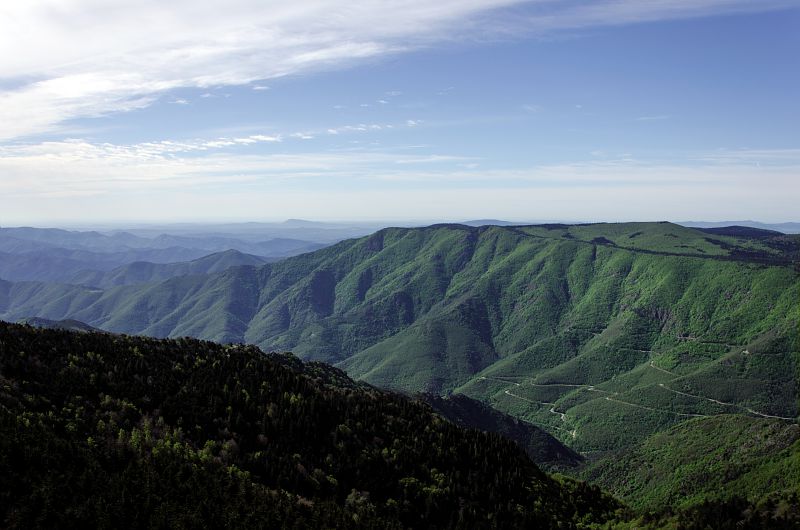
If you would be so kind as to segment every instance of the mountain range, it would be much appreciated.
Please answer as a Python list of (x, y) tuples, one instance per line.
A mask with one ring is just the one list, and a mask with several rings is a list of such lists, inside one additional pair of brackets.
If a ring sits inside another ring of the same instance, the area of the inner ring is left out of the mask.
[[(616, 224), (505, 226), (438, 225), (421, 228), (393, 228), (272, 263), (233, 266), (221, 271), (177, 276), (161, 282), (113, 286), (111, 279), (89, 286), (31, 282), (0, 282), (0, 317), (9, 321), (34, 316), (55, 320), (71, 318), (108, 331), (163, 337), (191, 336), (226, 343), (251, 343), (267, 350), (292, 351), (301, 358), (335, 364), (356, 378), (380, 387), (412, 393), (465, 396), (547, 431), (590, 462), (588, 476), (628, 499), (641, 498), (649, 483), (631, 480), (656, 462), (648, 459), (665, 435), (678, 440), (704, 432), (705, 426), (755, 425), (753, 432), (773, 432), (798, 422), (798, 321), (800, 236), (744, 227), (695, 229), (668, 223), (624, 223)], [(797, 458), (791, 435), (786, 434), (777, 463), (765, 464), (753, 489), (736, 491), (758, 499), (768, 495), (783, 469)], [(678, 442), (671, 444), (670, 461), (693, 461)], [(732, 451), (736, 435), (718, 437)], [(669, 482), (662, 491), (681, 491), (681, 485)], [(726, 470), (731, 476), (742, 476), (743, 470)], [(621, 459), (631, 465), (613, 467)]]

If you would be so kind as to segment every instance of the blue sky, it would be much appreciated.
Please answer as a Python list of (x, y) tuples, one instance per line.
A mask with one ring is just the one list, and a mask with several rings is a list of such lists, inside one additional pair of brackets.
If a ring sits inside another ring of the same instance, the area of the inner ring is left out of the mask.
[(341, 2), (309, 0), (298, 5), (240, 0), (224, 2), (121, 2), (42, 0), (0, 8), (0, 48), (17, 50), (0, 58), (0, 225), (143, 221), (279, 220), (284, 218), (390, 220), (498, 218), (514, 220), (798, 220), (800, 199), (800, 10), (795, 2), (722, 0), (605, 0), (594, 2), (493, 0), (365, 2), (343, 8)]

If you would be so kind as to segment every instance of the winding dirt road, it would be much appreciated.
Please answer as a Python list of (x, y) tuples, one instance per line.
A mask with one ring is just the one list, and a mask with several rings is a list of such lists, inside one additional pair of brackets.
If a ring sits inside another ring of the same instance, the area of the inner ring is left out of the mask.
[[(610, 397), (619, 395), (618, 393), (598, 389), (593, 385), (565, 383), (532, 383), (533, 378), (522, 376), (503, 376), (499, 377), (479, 376), (479, 380), (491, 380), (518, 387), (526, 386), (543, 388), (552, 387), (575, 388), (583, 388), (588, 391), (609, 394), (604, 398), (610, 402), (660, 413), (668, 414), (685, 417), (710, 417), (714, 415), (694, 413), (684, 413), (651, 407), (621, 400)], [(722, 406), (737, 408), (756, 416), (795, 422), (797, 418), (766, 414), (736, 404), (673, 389), (660, 382), (659, 387), (676, 394), (696, 399), (706, 400)], [(559, 415), (562, 421), (567, 422), (566, 414), (555, 410), (555, 404), (551, 402), (544, 402), (530, 399), (513, 393), (507, 389), (503, 392), (510, 396), (533, 404), (550, 406), (548, 412)], [(648, 365), (653, 369), (671, 376), (673, 380), (681, 376), (657, 366), (650, 360)], [(635, 350), (637, 351), (653, 353), (649, 350)], [(572, 430), (572, 436), (576, 438), (576, 431)], [(511, 379), (519, 379), (523, 382), (510, 381)]]

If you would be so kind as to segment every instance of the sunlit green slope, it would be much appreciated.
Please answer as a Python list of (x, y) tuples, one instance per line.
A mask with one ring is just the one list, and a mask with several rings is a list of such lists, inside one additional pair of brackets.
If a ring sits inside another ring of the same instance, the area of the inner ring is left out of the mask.
[(589, 466), (584, 473), (585, 477), (599, 484), (625, 499), (637, 508), (652, 510), (687, 507), (708, 499), (724, 498), (735, 495), (758, 501), (772, 495), (800, 495), (800, 427), (796, 424), (765, 418), (754, 418), (738, 415), (722, 415), (712, 418), (696, 418), (652, 437), (628, 450)]

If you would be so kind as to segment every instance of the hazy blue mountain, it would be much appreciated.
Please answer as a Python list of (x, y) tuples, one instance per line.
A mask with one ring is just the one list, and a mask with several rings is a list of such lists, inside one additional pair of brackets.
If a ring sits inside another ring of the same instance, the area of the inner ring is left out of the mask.
[(253, 243), (267, 241), (271, 239), (294, 239), (313, 243), (330, 244), (349, 238), (365, 236), (388, 225), (384, 222), (321, 222), (298, 220), (290, 220), (282, 222), (265, 223), (261, 222), (210, 224), (178, 224), (156, 225), (126, 228), (126, 231), (138, 236), (152, 239), (162, 234), (199, 238), (212, 237), (225, 237)]
[(160, 264), (148, 262), (133, 262), (106, 272), (94, 271), (82, 271), (72, 277), (68, 283), (100, 288), (104, 289), (124, 285), (158, 282), (178, 276), (215, 273), (224, 271), (232, 267), (247, 265), (251, 266), (262, 265), (270, 260), (255, 255), (245, 254), (235, 250), (227, 251), (213, 254), (187, 262)]
[(51, 247), (19, 253), (0, 252), (0, 278), (13, 281), (39, 281), (69, 283), (77, 273), (85, 271), (105, 272), (126, 264), (142, 261), (151, 262), (156, 264), (178, 262), (197, 259), (208, 254), (205, 250), (176, 247), (160, 249), (140, 249), (117, 252), (100, 253), (83, 250)]
[(134, 248), (145, 248), (150, 246), (148, 240), (125, 233), (108, 235), (95, 231), (74, 231), (52, 228), (14, 227), (0, 228), (0, 237), (8, 237), (20, 240), (35, 242), (51, 247), (70, 248), (99, 252), (115, 252), (124, 251)]
[(181, 247), (188, 248), (198, 248), (210, 252), (219, 252), (227, 250), (236, 250), (240, 252), (275, 258), (288, 256), (316, 250), (326, 245), (304, 240), (285, 238), (274, 238), (263, 241), (247, 241), (235, 238), (214, 235), (204, 236), (185, 236), (166, 234), (162, 234), (150, 241), (153, 248)]
[(109, 233), (103, 233), (96, 231), (70, 231), (61, 229), (24, 227), (14, 228), (0, 228), (0, 251), (17, 253), (57, 248), (88, 251), (98, 253), (121, 253), (139, 250), (164, 250), (178, 248), (203, 251), (207, 254), (231, 249), (268, 257), (283, 257), (319, 249), (325, 244), (314, 240), (306, 240), (287, 237), (271, 236), (269, 230), (256, 234), (258, 238), (254, 239), (252, 234), (245, 238), (227, 234), (209, 233), (172, 234), (163, 232), (147, 237), (136, 235), (128, 231), (116, 231)]
[(109, 266), (107, 262), (91, 262), (53, 255), (40, 250), (18, 254), (0, 252), (0, 278), (12, 281), (68, 282), (72, 275), (89, 267), (96, 268)]
[(796, 234), (800, 233), (800, 222), (770, 223), (757, 222), (757, 221), (744, 220), (742, 221), (723, 221), (719, 222), (697, 221), (689, 221), (677, 223), (684, 226), (702, 228), (719, 228), (731, 226), (740, 226), (777, 231), (786, 234)]
[[(107, 232), (21, 227), (0, 229), (0, 278), (11, 281), (36, 281), (109, 286), (166, 279), (180, 274), (216, 272), (233, 265), (258, 264), (323, 248), (325, 243), (288, 238), (242, 239), (222, 234), (203, 234), (193, 233), (188, 235), (160, 234), (150, 237), (139, 236), (126, 231)], [(157, 265), (192, 261), (208, 255), (228, 251), (262, 257), (263, 260), (236, 260), (230, 255), (216, 266), (210, 266), (207, 262), (164, 268)], [(104, 273), (129, 265), (128, 271), (113, 271), (114, 279)]]
[(470, 220), (460, 223), (468, 226), (472, 226), (476, 227), (481, 226), (487, 226), (491, 225), (500, 226), (512, 226), (516, 224), (525, 224), (523, 223), (515, 223), (513, 222), (494, 219), (480, 219), (476, 220)]

